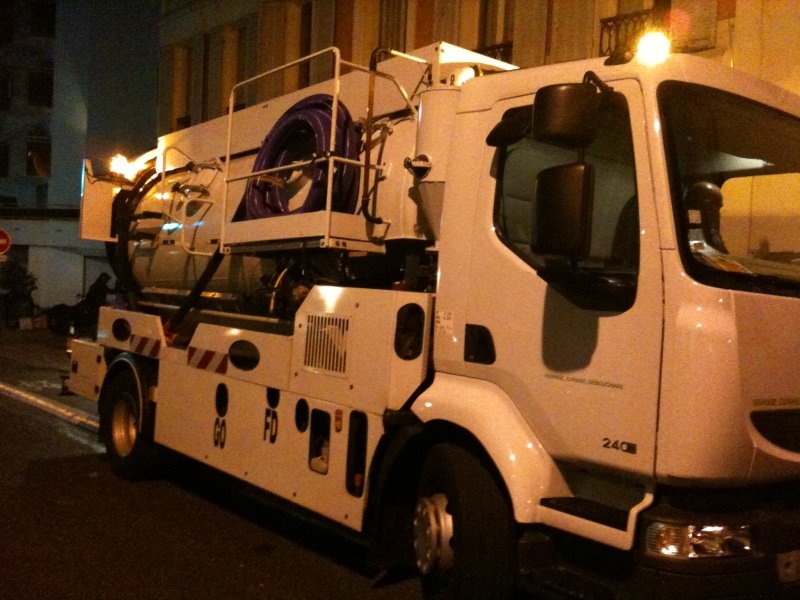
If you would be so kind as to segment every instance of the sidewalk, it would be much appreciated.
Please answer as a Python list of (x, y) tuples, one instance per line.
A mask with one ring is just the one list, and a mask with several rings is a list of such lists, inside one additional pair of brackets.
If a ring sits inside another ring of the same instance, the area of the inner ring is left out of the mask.
[(69, 373), (70, 364), (67, 349), (67, 338), (45, 329), (35, 329), (23, 330), (0, 327), (0, 360), (2, 364), (0, 371), (0, 389), (7, 394), (37, 406), (64, 418), (80, 423), (97, 421), (96, 403), (83, 397), (64, 393), (62, 383)]

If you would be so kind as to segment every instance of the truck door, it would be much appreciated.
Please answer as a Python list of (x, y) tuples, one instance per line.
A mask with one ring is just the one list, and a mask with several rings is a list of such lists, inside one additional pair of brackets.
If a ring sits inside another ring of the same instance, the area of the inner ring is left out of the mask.
[[(662, 332), (662, 286), (656, 216), (646, 143), (641, 90), (637, 81), (618, 81), (595, 119), (596, 130), (591, 141), (581, 146), (538, 140), (531, 131), (531, 97), (496, 102), (488, 129), (504, 121), (491, 146), (475, 134), (474, 144), (483, 144), (481, 160), (482, 180), (476, 191), (463, 190), (463, 197), (477, 193), (474, 215), (467, 210), (445, 216), (442, 236), (451, 236), (441, 255), (442, 272), (437, 317), (437, 368), (494, 382), (515, 401), (523, 418), (551, 456), (561, 461), (600, 465), (648, 476), (653, 474)], [(536, 221), (549, 218), (548, 203), (564, 201), (576, 180), (583, 181), (588, 211), (575, 210), (575, 218), (586, 220), (586, 239), (575, 240), (574, 247), (586, 246), (570, 257), (548, 255), (548, 238), (570, 234), (560, 230), (556, 219), (546, 225)], [(470, 181), (466, 171), (453, 180)], [(455, 221), (472, 217), (471, 227)], [(463, 268), (464, 277), (446, 276)], [(516, 132), (503, 139), (502, 130)]]

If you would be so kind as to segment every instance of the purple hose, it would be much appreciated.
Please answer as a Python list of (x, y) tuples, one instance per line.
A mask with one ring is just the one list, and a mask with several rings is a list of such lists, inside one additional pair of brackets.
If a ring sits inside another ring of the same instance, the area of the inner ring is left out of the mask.
[[(291, 164), (296, 161), (325, 156), (329, 149), (332, 106), (333, 98), (326, 94), (317, 94), (304, 99), (294, 105), (281, 116), (265, 139), (255, 159), (253, 172)], [(302, 205), (290, 210), (288, 190), (264, 180), (250, 179), (243, 197), (247, 219), (252, 219), (321, 210), (325, 208), (328, 163), (322, 162), (312, 166), (311, 185), (308, 194)], [(333, 210), (352, 213), (356, 209), (358, 190), (358, 168), (352, 165), (337, 163), (334, 177), (332, 202)], [(359, 152), (361, 133), (343, 104), (338, 104), (334, 156), (357, 160)], [(274, 174), (282, 179), (288, 179), (289, 171)]]

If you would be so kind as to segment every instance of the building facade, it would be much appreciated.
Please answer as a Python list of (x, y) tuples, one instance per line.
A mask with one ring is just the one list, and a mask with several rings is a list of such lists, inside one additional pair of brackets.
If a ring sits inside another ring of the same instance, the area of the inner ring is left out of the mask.
[(49, 122), (52, 113), (54, 85), (53, 52), (55, 36), (55, 1), (31, 2), (30, 11), (22, 11), (12, 2), (4, 2), (0, 7), (0, 110), (4, 114), (0, 130), (0, 207), (45, 208), (47, 203), (48, 183), (51, 167), (51, 142)]
[[(604, 55), (629, 48), (644, 28), (660, 27), (669, 31), (677, 50), (700, 53), (800, 94), (800, 15), (793, 0), (165, 0), (132, 0), (98, 3), (91, 0), (7, 0), (0, 5), (0, 227), (12, 235), (11, 257), (24, 263), (38, 279), (34, 299), (43, 309), (58, 303), (73, 303), (100, 271), (108, 269), (102, 245), (83, 243), (77, 238), (83, 157), (105, 160), (117, 152), (132, 156), (155, 146), (157, 136), (226, 114), (231, 87), (238, 82), (329, 46), (338, 46), (344, 59), (366, 65), (377, 46), (409, 51), (442, 39), (526, 67)], [(328, 78), (331, 65), (323, 60), (290, 69), (247, 90), (236, 102), (247, 106)]]
[[(344, 59), (367, 65), (373, 48), (384, 47), (407, 51), (441, 40), (486, 53), (524, 67), (606, 55), (621, 47), (629, 47), (646, 26), (667, 29), (677, 51), (700, 53), (800, 93), (800, 49), (794, 41), (800, 34), (800, 17), (792, 0), (320, 0), (241, 0), (231, 3), (220, 0), (162, 0), (160, 21), (159, 106), (159, 134), (223, 115), (227, 111), (228, 95), (234, 83), (327, 47), (337, 46)], [(252, 104), (329, 77), (330, 65), (313, 63), (268, 81), (241, 101)]]
[(0, 228), (10, 235), (11, 245), (4, 258), (24, 265), (37, 280), (33, 300), (42, 309), (61, 303), (74, 304), (100, 271), (108, 270), (103, 245), (81, 241), (77, 232), (84, 156), (105, 160), (116, 152), (137, 153), (149, 148), (156, 134), (157, 76), (157, 0), (127, 0), (123, 2), (100, 3), (89, 0), (4, 0), (0, 5)]

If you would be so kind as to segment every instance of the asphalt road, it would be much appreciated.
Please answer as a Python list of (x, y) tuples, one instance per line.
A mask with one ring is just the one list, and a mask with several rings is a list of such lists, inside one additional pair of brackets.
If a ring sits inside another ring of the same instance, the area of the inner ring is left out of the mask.
[(93, 433), (17, 400), (0, 395), (0, 597), (4, 600), (91, 599), (343, 599), (412, 600), (420, 597), (419, 582), (411, 580), (374, 587), (365, 567), (363, 547), (318, 525), (237, 492), (227, 480), (201, 466), (176, 458), (167, 478), (137, 483), (126, 482), (113, 476)]

